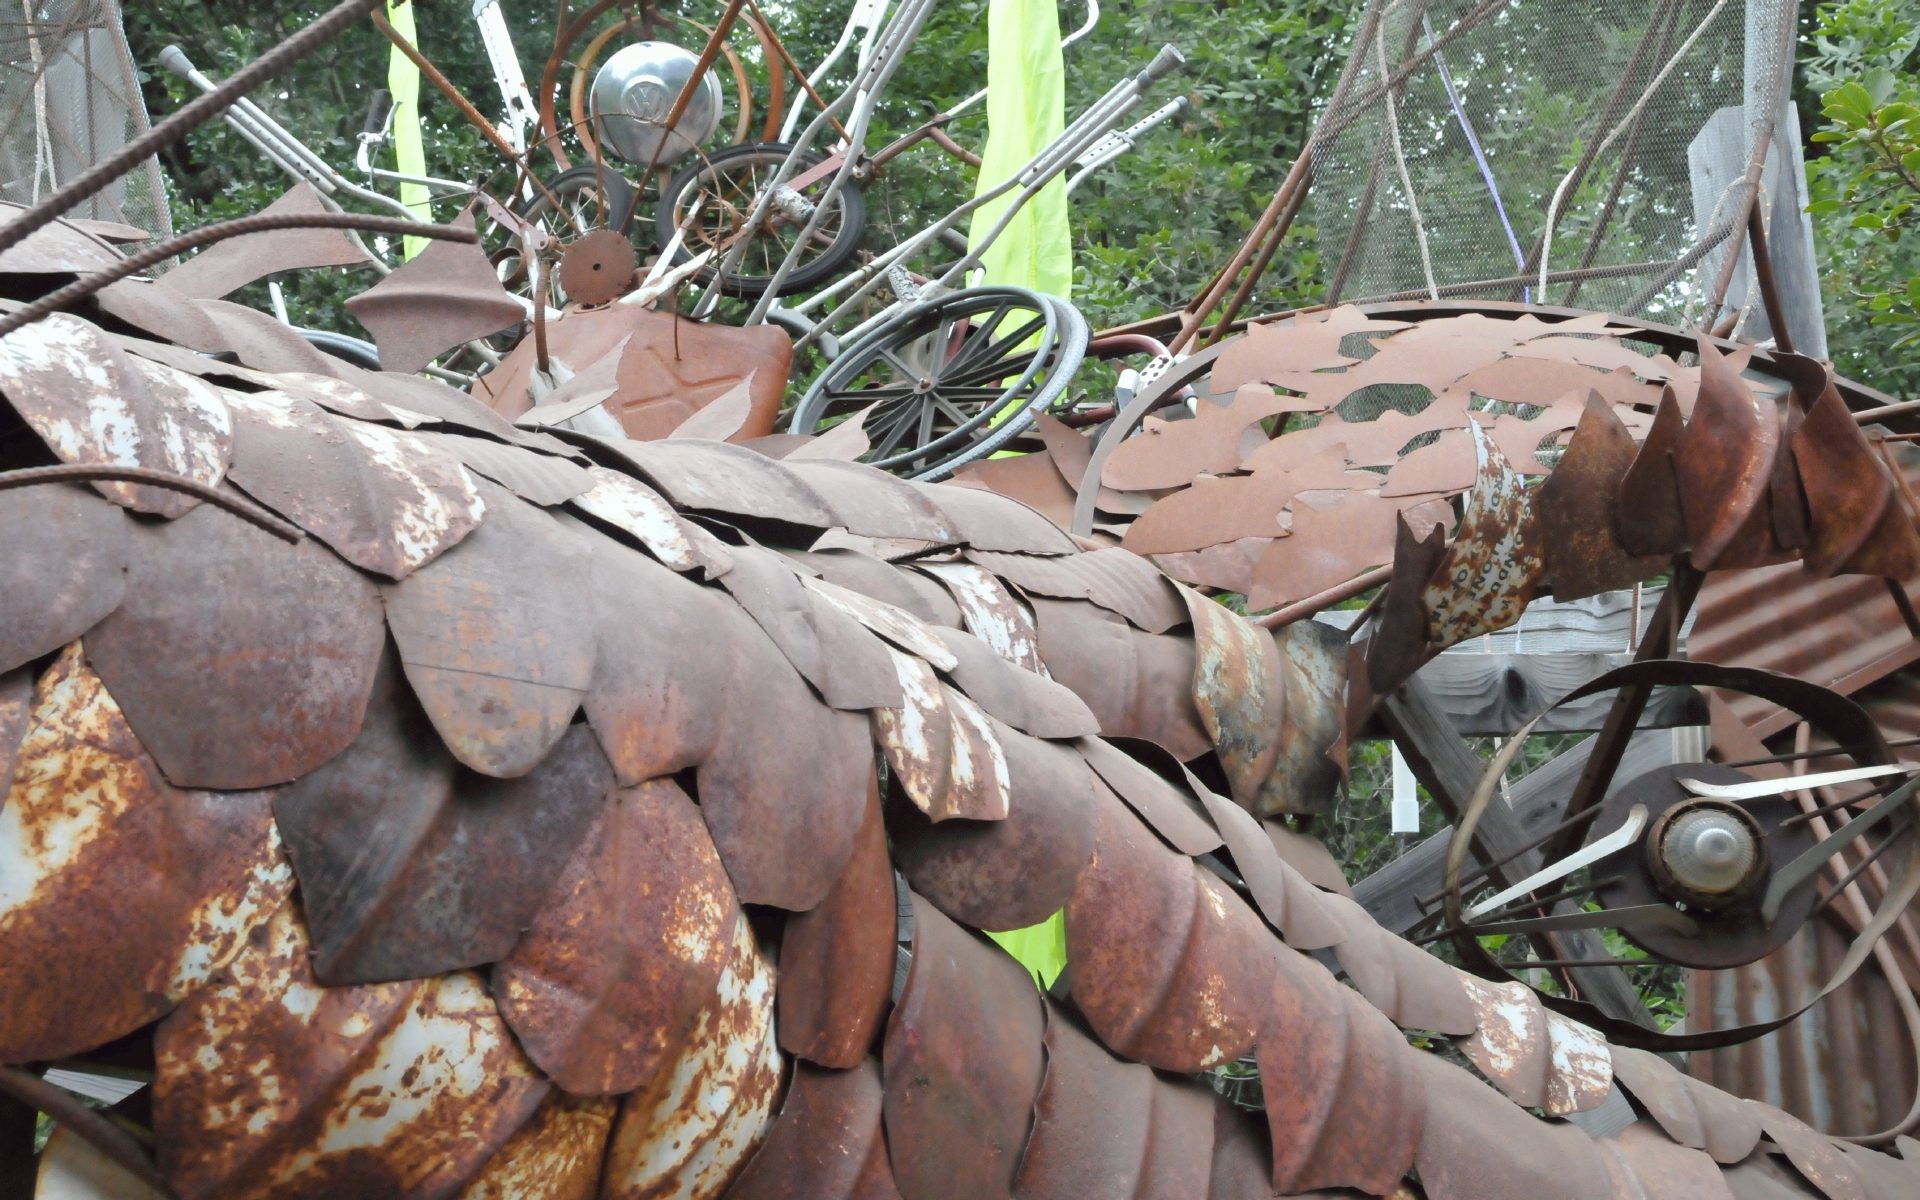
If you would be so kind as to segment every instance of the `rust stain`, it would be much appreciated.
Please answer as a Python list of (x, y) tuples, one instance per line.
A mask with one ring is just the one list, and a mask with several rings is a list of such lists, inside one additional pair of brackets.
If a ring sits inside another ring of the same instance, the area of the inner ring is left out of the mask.
[(1593, 1109), (1604, 1103), (1611, 1090), (1613, 1071), (1608, 1043), (1598, 1032), (1558, 1014), (1549, 1012), (1546, 1020), (1550, 1051), (1546, 1093), (1541, 1106), (1549, 1115), (1560, 1116)]
[(1465, 508), (1453, 543), (1422, 597), (1428, 616), (1428, 640), (1437, 650), (1516, 623), (1539, 587), (1545, 568), (1531, 501), (1521, 476), (1515, 472), (1488, 432), (1475, 421), (1472, 425), (1476, 455), (1476, 480), (1465, 501)]
[(603, 1160), (619, 1100), (606, 1096), (576, 1096), (557, 1090), (550, 1092), (531, 1117), (457, 1195), (457, 1200), (520, 1200), (534, 1196), (542, 1200), (594, 1200), (599, 1194)]
[(954, 723), (947, 710), (945, 690), (928, 662), (888, 648), (905, 702), (902, 707), (872, 709), (870, 718), (874, 736), (884, 752), (890, 770), (916, 806), (931, 816), (944, 800), (951, 782)]
[(902, 608), (820, 578), (805, 575), (800, 582), (834, 607), (900, 648), (925, 660), (940, 671), (953, 671), (957, 661), (933, 628)]
[(1546, 1012), (1526, 986), (1517, 982), (1494, 983), (1460, 972), (1459, 977), (1476, 1009), (1477, 1027), (1473, 1034), (1457, 1043), (1467, 1057), (1517, 1105), (1540, 1106), (1546, 1099), (1552, 1052)]
[(719, 578), (732, 569), (732, 559), (724, 543), (694, 523), (684, 520), (659, 494), (638, 481), (604, 467), (594, 466), (587, 468), (593, 480), (593, 488), (569, 500), (574, 507), (635, 537), (661, 562), (679, 573), (700, 569), (708, 581)]
[(612, 1137), (601, 1194), (604, 1200), (642, 1200), (671, 1197), (681, 1200), (709, 1200), (723, 1193), (770, 1131), (781, 1089), (783, 1067), (775, 1036), (773, 968), (754, 945), (752, 930), (743, 914), (735, 919), (728, 956), (713, 994), (694, 1019), (680, 1054), (663, 1067), (650, 1085), (625, 1097)]
[(1271, 634), (1197, 592), (1182, 588), (1194, 629), (1196, 660), (1192, 689), (1194, 701), (1228, 778), (1235, 802), (1258, 812), (1260, 791), (1273, 771), (1281, 750), (1285, 697), (1282, 656)]
[(921, 568), (945, 584), (962, 612), (967, 629), (1011, 664), (1039, 674), (1047, 673), (1039, 655), (1038, 632), (1032, 617), (989, 571), (979, 566), (963, 563), (930, 563)]

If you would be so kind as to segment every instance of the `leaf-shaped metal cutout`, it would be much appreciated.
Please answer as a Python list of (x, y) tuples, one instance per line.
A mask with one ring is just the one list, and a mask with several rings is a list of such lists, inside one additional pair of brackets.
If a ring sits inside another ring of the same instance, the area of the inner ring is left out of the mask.
[[(1701, 570), (1713, 569), (1766, 500), (1780, 438), (1780, 425), (1772, 402), (1760, 398), (1741, 378), (1738, 369), (1703, 336), (1699, 342), (1701, 389), (1685, 429), (1672, 453), (1694, 565)], [(1770, 512), (1766, 532), (1771, 536)]]
[(1617, 496), (1638, 451), (1623, 422), (1596, 390), (1592, 392), (1560, 463), (1541, 485), (1535, 498), (1547, 570), (1556, 602), (1569, 601), (1629, 586), (1655, 575), (1666, 565), (1662, 556), (1629, 556), (1621, 543)]
[(1537, 591), (1545, 571), (1533, 507), (1522, 476), (1515, 472), (1485, 429), (1477, 421), (1470, 424), (1476, 452), (1476, 478), (1464, 501), (1464, 512), (1447, 555), (1428, 584), (1422, 599), (1428, 615), (1428, 639), (1436, 651), (1516, 623)]

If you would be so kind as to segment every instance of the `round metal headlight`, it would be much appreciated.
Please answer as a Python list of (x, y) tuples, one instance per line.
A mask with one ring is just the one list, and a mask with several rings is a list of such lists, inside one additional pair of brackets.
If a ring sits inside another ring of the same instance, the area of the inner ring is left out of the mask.
[(1767, 870), (1764, 836), (1753, 817), (1733, 804), (1703, 799), (1671, 808), (1648, 833), (1648, 863), (1657, 885), (1675, 899), (1711, 908), (1726, 907), (1750, 895)]
[(591, 119), (600, 142), (613, 156), (638, 165), (667, 166), (682, 160), (713, 135), (721, 118), (722, 88), (718, 78), (710, 69), (694, 90), (689, 104), (671, 131), (663, 125), (675, 101), (699, 62), (695, 55), (681, 47), (664, 42), (642, 42), (626, 46), (611, 56), (596, 74), (590, 93)]

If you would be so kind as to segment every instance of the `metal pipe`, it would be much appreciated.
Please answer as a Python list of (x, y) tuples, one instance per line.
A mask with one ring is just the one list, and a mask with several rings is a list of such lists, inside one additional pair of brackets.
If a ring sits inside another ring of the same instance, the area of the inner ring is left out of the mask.
[(1757, 281), (1775, 345), (1778, 349), (1790, 353), (1794, 352), (1794, 345), (1786, 323), (1784, 309), (1778, 289), (1775, 275), (1768, 251), (1763, 219), (1759, 205), (1749, 207), (1748, 233)]
[(1268, 628), (1276, 628), (1313, 615), (1336, 604), (1343, 602), (1371, 589), (1391, 582), (1393, 567), (1388, 565), (1373, 569), (1345, 582), (1264, 615), (1250, 618), (1253, 623)]

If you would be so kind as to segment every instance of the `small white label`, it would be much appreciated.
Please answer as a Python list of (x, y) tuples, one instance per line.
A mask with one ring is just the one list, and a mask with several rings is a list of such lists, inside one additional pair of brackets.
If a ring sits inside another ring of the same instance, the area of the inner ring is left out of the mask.
[(1395, 834), (1417, 834), (1420, 830), (1420, 819), (1417, 782), (1396, 743), (1391, 752), (1392, 783), (1391, 788), (1391, 832)]

